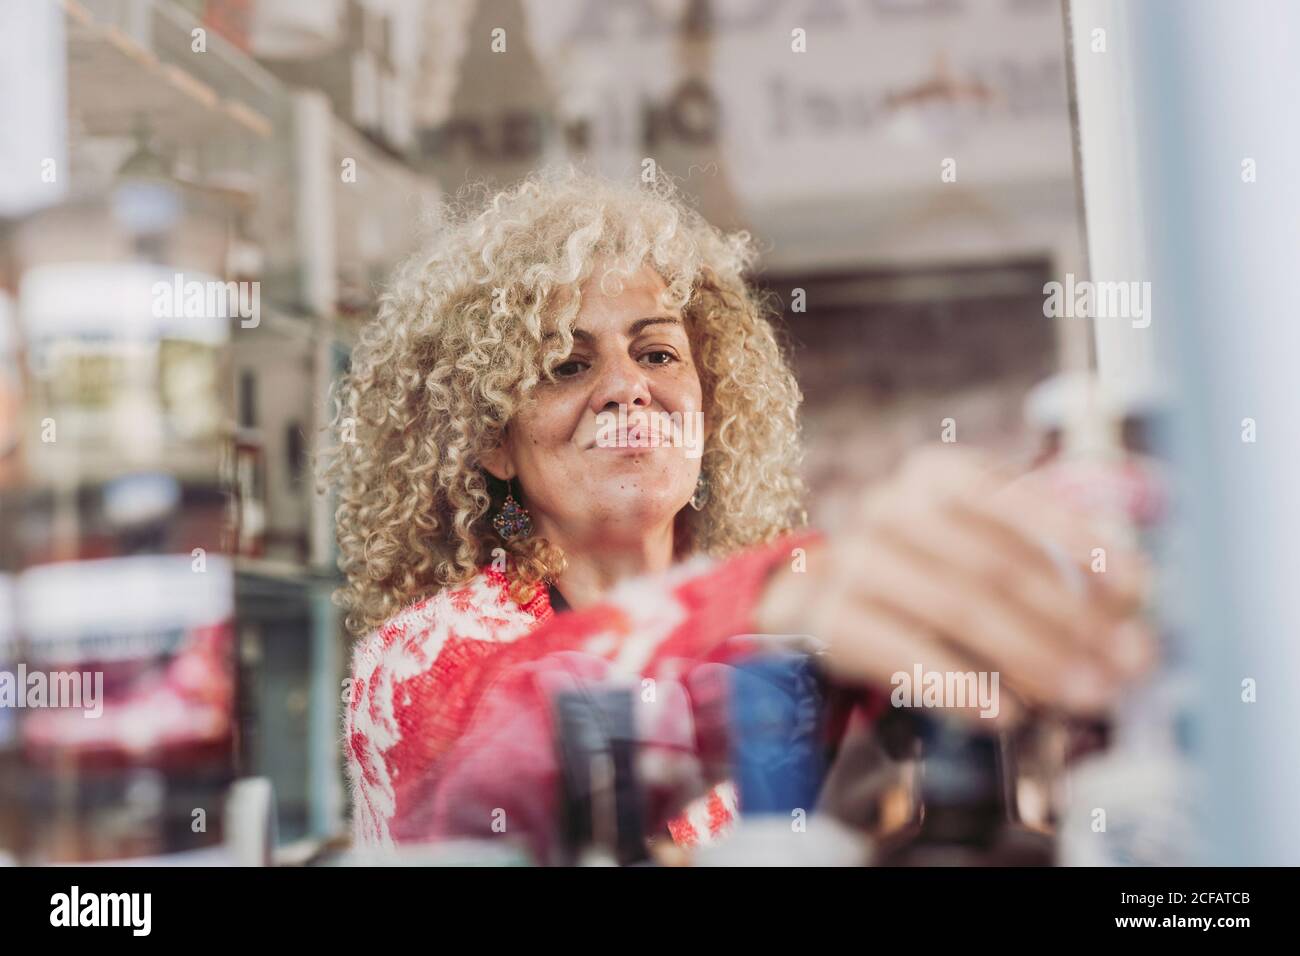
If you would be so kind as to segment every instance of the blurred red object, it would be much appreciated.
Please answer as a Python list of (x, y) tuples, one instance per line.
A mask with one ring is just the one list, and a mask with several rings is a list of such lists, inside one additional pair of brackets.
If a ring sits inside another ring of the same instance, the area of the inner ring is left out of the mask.
[(246, 52), (250, 50), (250, 37), (253, 12), (253, 0), (207, 0), (202, 20), (205, 25), (212, 29), (241, 50)]

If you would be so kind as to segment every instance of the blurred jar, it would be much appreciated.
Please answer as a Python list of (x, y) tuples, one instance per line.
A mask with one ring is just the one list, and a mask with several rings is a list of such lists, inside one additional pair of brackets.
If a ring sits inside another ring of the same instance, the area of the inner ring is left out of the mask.
[(18, 753), (18, 712), (7, 696), (16, 693), (16, 662), (18, 655), (13, 577), (0, 571), (0, 686), (0, 734), (0, 866), (15, 862), (23, 851), (23, 812), (25, 804), (22, 792)]
[(85, 201), (40, 212), (18, 226), (13, 237), (18, 269), (18, 308), (25, 349), (29, 392), (24, 427), (27, 462), (34, 484), (105, 480), (130, 471), (163, 466), (177, 476), (208, 482), (216, 479), (223, 435), (224, 354), (231, 318), (253, 299), (254, 285), (220, 281), (225, 261), (228, 219), (221, 208), (131, 182), (108, 199)]
[[(221, 838), (221, 802), (233, 776), (233, 570), (224, 556), (141, 555), (90, 561), (67, 561), (35, 566), (24, 571), (18, 585), (19, 618), (29, 692), (20, 732), (23, 765), (34, 809), (29, 815), (29, 855), (33, 862), (84, 861), (181, 852), (216, 844)], [(29, 689), (38, 678), (45, 683), (47, 699), (38, 706)], [(59, 686), (75, 692), (56, 700)]]

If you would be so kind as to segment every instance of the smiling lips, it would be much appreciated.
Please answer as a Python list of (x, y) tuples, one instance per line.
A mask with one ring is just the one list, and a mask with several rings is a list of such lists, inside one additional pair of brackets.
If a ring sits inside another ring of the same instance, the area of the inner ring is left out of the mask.
[(588, 446), (588, 450), (632, 452), (641, 452), (664, 446), (667, 442), (661, 439), (658, 443), (654, 442), (650, 435), (650, 430), (643, 425), (639, 424), (629, 426), (626, 430), (618, 432), (616, 442), (605, 444), (595, 440)]

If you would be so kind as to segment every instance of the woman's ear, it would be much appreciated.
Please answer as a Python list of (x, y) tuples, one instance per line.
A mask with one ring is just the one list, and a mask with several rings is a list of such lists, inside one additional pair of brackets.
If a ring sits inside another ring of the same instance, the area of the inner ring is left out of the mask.
[(480, 456), (480, 462), (487, 472), (500, 481), (508, 481), (516, 475), (513, 462), (503, 442), (496, 447)]

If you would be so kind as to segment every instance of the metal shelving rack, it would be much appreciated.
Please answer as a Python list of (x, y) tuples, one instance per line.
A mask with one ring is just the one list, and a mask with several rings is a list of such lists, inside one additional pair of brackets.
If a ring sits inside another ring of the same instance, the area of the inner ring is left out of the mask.
[[(225, 182), (235, 175), (252, 199), (251, 224), (264, 251), (261, 322), (255, 329), (231, 325), (230, 359), (236, 375), (246, 370), (282, 391), (259, 401), (252, 428), (266, 443), (266, 482), (276, 488), (270, 499), (291, 503), (304, 544), (296, 555), (235, 556), (241, 671), (249, 694), (241, 705), (241, 774), (269, 776), (278, 792), (285, 858), (301, 859), (311, 842), (335, 839), (343, 830), (344, 799), (338, 742), (346, 638), (329, 594), (336, 585), (331, 503), (314, 494), (310, 463), (288, 482), (286, 436), (298, 428), (309, 463), (330, 411), (325, 404), (329, 385), (353, 340), (355, 326), (372, 308), (374, 285), (414, 240), (414, 208), (437, 194), (436, 186), (335, 115), (323, 93), (290, 89), (250, 56), (169, 0), (61, 0), (66, 22), (71, 155), (93, 141), (131, 137), (145, 122), (152, 140), (185, 162), (197, 181)], [(236, 429), (236, 402), (230, 396), (230, 427)], [(193, 49), (197, 30), (203, 30), (203, 51)], [(306, 760), (290, 759), (298, 747)], [(346, 161), (355, 174), (341, 175)]]
[[(206, 53), (183, 60), (192, 44), (184, 12), (161, 3), (109, 5), (63, 0), (67, 27), (70, 108), (82, 116), (91, 135), (129, 135), (142, 112), (157, 124), (160, 135), (180, 144), (228, 136), (252, 136), (265, 140), (271, 138), (282, 106), (282, 92), (250, 62), (242, 62), (239, 51), (215, 35), (210, 35), (211, 47)], [(96, 20), (96, 14), (115, 12), (127, 19), (121, 23)], [(233, 95), (223, 95), (217, 89), (238, 91)]]

